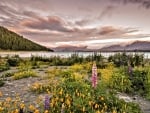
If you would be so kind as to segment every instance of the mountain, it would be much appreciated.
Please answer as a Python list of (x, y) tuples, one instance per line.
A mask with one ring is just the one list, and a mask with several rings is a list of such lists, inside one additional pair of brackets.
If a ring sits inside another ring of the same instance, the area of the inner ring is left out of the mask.
[(150, 42), (146, 41), (136, 41), (132, 43), (127, 45), (122, 46), (118, 44), (119, 45), (113, 45), (106, 47), (101, 48), (100, 51), (105, 51), (108, 52), (106, 51), (110, 52), (125, 51), (130, 51), (134, 52), (135, 51), (150, 52)]
[(59, 46), (55, 48), (53, 48), (54, 51), (61, 52), (77, 52), (84, 51), (88, 51), (87, 46), (79, 46), (65, 45), (61, 45), (63, 46)]
[(40, 45), (33, 42), (29, 40), (24, 38), (25, 37), (20, 36), (17, 34), (13, 32), (8, 30), (8, 29), (5, 28), (0, 26), (0, 49), (3, 50), (14, 50), (19, 51), (17, 50), (22, 51), (52, 51), (52, 50)]

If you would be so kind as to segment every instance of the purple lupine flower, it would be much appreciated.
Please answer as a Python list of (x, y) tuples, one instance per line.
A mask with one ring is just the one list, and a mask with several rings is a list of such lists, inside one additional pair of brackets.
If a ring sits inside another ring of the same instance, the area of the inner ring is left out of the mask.
[(95, 88), (96, 88), (97, 84), (97, 68), (95, 63), (94, 62), (92, 69), (92, 87)]
[(49, 108), (50, 102), (50, 98), (47, 94), (45, 97), (44, 106), (45, 110), (48, 110)]

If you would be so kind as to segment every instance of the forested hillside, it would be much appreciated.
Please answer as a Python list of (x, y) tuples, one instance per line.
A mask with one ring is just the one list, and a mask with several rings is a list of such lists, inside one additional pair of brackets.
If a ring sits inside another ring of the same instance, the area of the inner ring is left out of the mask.
[(28, 51), (46, 51), (44, 50), (48, 51), (46, 50), (53, 51), (47, 48), (37, 44), (27, 39), (23, 38), (23, 36), (19, 36), (19, 35), (13, 32), (8, 30), (8, 29), (5, 28), (0, 26), (0, 49), (3, 50), (13, 50)]

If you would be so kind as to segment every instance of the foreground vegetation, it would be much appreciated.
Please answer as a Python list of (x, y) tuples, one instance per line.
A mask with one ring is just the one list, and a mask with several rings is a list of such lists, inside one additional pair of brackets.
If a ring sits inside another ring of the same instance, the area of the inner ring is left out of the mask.
[[(138, 95), (150, 100), (150, 65), (148, 59), (144, 59), (143, 55), (127, 55), (126, 53), (118, 54), (111, 56), (107, 59), (100, 55), (95, 53), (94, 55), (85, 58), (77, 54), (73, 54), (72, 56), (68, 58), (52, 57), (50, 58), (33, 56), (29, 59), (22, 59), (17, 56), (11, 57), (1, 58), (1, 61), (7, 64), (8, 68), (13, 66), (17, 67), (18, 71), (13, 73), (7, 73), (0, 77), (3, 83), (7, 77), (12, 77), (13, 80), (26, 78), (27, 77), (39, 77), (35, 71), (35, 69), (42, 69), (41, 66), (56, 66), (56, 67), (45, 70), (46, 76), (42, 77), (42, 81), (38, 81), (32, 84), (29, 91), (30, 92), (38, 94), (46, 94), (45, 98), (38, 101), (38, 105), (23, 103), (16, 95), (16, 99), (8, 98), (0, 102), (0, 113), (28, 113), (26, 112), (34, 113), (81, 113), (140, 113), (142, 112), (138, 104), (127, 102), (123, 101), (125, 100), (121, 100), (115, 95), (119, 92), (126, 93), (130, 95)], [(91, 79), (92, 75), (92, 71), (93, 61), (95, 61), (97, 68), (97, 84), (94, 88), (92, 85), (93, 81)], [(57, 66), (66, 66), (59, 68)], [(1, 97), (3, 92), (1, 92), (0, 95)], [(44, 80), (46, 82), (41, 82)]]

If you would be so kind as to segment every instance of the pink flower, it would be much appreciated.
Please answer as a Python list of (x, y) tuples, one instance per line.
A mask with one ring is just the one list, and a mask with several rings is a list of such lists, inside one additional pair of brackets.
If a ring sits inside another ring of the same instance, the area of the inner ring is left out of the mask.
[(97, 84), (97, 67), (95, 63), (94, 62), (92, 69), (92, 87), (96, 88)]

